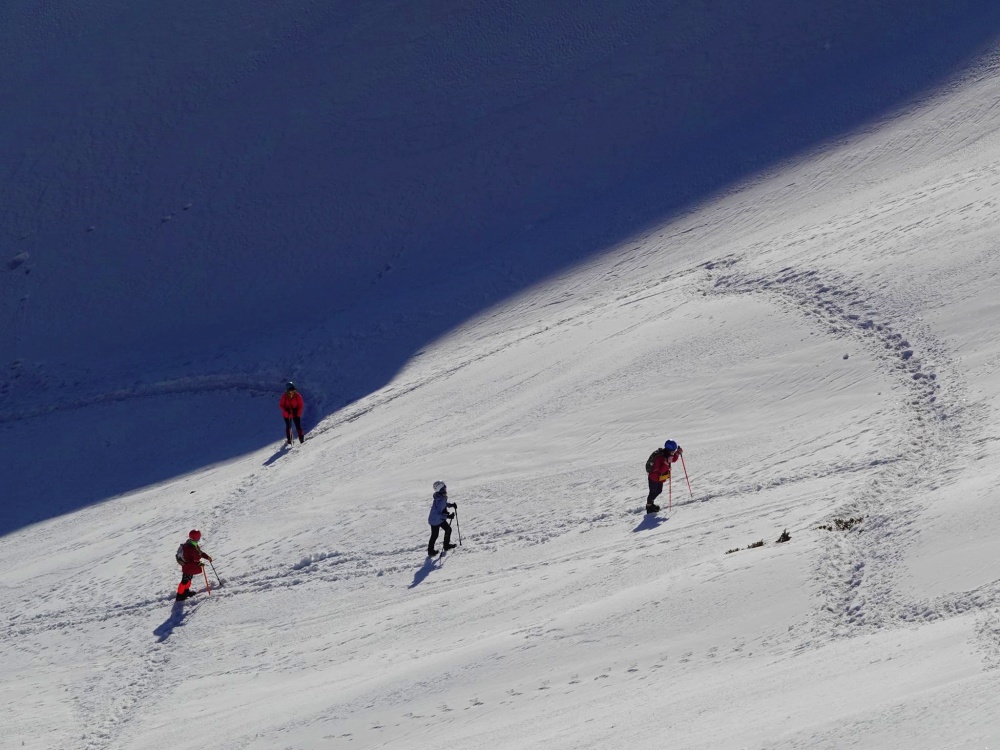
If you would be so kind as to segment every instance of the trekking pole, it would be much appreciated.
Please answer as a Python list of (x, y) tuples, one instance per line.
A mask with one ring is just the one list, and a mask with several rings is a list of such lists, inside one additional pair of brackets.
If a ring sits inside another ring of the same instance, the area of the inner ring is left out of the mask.
[(223, 583), (217, 572), (214, 567), (214, 565), (210, 560), (210, 564), (216, 577), (219, 584), (219, 588), (223, 587)]
[(672, 510), (672, 474), (668, 474), (668, 510)]
[(206, 591), (210, 596), (211, 592), (210, 587), (209, 580), (207, 576), (207, 572), (202, 564), (202, 571), (204, 576), (206, 587)]
[(456, 506), (455, 511), (456, 530), (458, 535), (458, 541), (460, 547), (462, 544), (460, 528), (457, 508)]
[(683, 452), (680, 457), (685, 476), (691, 497), (693, 500), (693, 493), (685, 463), (683, 457)]

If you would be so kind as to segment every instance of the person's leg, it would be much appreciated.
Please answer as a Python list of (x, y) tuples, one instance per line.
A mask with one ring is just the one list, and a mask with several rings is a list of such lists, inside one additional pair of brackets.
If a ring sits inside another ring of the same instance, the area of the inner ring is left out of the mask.
[(177, 593), (178, 598), (182, 598), (189, 593), (191, 583), (193, 576), (189, 574), (183, 574), (181, 581), (178, 586)]
[(440, 527), (444, 529), (443, 547), (447, 550), (455, 545), (451, 545), (451, 537), (452, 529), (450, 525), (447, 521), (443, 521)]
[(435, 544), (437, 540), (439, 532), (439, 527), (435, 525), (431, 525), (431, 534), (428, 546), (428, 555), (432, 555), (436, 552), (435, 548)]
[(647, 509), (654, 504), (654, 500), (662, 493), (663, 483), (649, 479), (649, 494), (647, 500)]
[(291, 418), (284, 418), (285, 426), (286, 439), (289, 444), (292, 442), (291, 427)]
[(662, 493), (663, 486), (663, 482), (657, 482), (653, 480), (649, 480), (649, 494), (647, 500), (647, 504), (652, 504), (655, 499)]
[(295, 415), (294, 420), (298, 438), (300, 443), (304, 442), (304, 435), (301, 423), (301, 418)]

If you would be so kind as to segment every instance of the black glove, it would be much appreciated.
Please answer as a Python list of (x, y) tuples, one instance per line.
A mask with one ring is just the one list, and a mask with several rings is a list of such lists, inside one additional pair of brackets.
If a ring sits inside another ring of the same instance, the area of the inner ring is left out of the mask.
[(455, 514), (453, 513), (447, 513), (446, 516), (447, 519), (453, 519), (455, 516)]
[(457, 509), (457, 503), (448, 503), (447, 502), (446, 507), (451, 507)]

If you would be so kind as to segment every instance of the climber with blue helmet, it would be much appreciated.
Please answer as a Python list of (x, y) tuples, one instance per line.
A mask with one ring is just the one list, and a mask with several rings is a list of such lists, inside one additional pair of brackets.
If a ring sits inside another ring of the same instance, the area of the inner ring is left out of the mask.
[(648, 478), (649, 490), (646, 507), (646, 513), (657, 513), (661, 507), (653, 502), (662, 492), (664, 483), (670, 479), (671, 473), (671, 464), (679, 460), (684, 450), (673, 440), (667, 440), (662, 448), (659, 448), (650, 455), (646, 463), (646, 470)]

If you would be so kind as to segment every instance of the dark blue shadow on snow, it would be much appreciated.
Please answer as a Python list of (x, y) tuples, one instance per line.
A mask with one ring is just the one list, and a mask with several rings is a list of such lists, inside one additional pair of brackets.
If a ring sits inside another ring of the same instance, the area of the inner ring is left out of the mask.
[[(872, 124), (941, 87), (994, 43), (1000, 31), (1000, 4), (995, 0), (740, 0), (712, 3), (683, 0), (620, 0), (614, 3), (520, 0), (498, 5), (475, 0), (460, 12), (442, 2), (403, 1), (399, 12), (379, 13), (376, 0), (324, 3), (302, 11), (264, 4), (253, 7), (296, 32), (272, 35), (266, 17), (258, 26), (262, 65), (233, 54), (234, 71), (219, 70), (219, 101), (194, 100), (188, 87), (106, 79), (105, 70), (144, 71), (150, 43), (171, 50), (174, 6), (141, 4), (113, 19), (124, 26), (73, 37), (40, 86), (32, 66), (7, 66), (0, 74), (13, 114), (0, 120), (0, 145), (6, 154), (60, 154), (78, 147), (78, 121), (60, 110), (64, 90), (81, 102), (115, 101), (107, 86), (124, 85), (129, 108), (107, 112), (105, 127), (85, 144), (87, 153), (128, 154), (128, 167), (112, 181), (101, 158), (79, 159), (67, 183), (62, 158), (36, 159), (15, 192), (0, 192), (9, 216), (34, 216), (19, 250), (55, 253), (67, 300), (90, 293), (122, 318), (67, 314), (66, 308), (37, 303), (23, 324), (48, 333), (48, 339), (0, 326), (0, 347), (19, 359), (64, 358), (117, 346), (105, 360), (158, 357), (188, 371), (211, 363), (219, 352), (255, 351), (254, 366), (275, 371), (275, 402), (284, 377), (304, 385), (311, 424), (380, 389), (429, 342), (506, 298), (676, 216), (758, 172)], [(188, 424), (163, 438), (179, 444), (200, 430), (199, 448), (164, 464), (124, 443), (109, 468), (62, 483), (49, 481), (62, 464), (43, 439), (21, 451), (22, 424), (4, 431), (0, 486), (18, 488), (3, 501), (32, 506), (0, 517), (0, 534), (258, 448), (283, 434), (275, 404), (269, 401), (256, 429), (219, 436), (213, 419), (194, 409), (183, 415)], [(6, 372), (0, 378), (0, 410), (57, 397)], [(106, 207), (101, 227), (90, 236), (60, 218), (82, 205)], [(29, 53), (36, 41), (14, 19), (0, 31), (0, 46)], [(177, 126), (159, 130), (136, 127), (136, 113), (177, 113)], [(79, 446), (115, 421), (99, 414), (73, 436)], [(207, 38), (230, 32), (210, 14), (189, 31)], [(139, 253), (135, 248), (135, 217), (155, 218)], [(23, 461), (39, 461), (43, 470), (17, 485)], [(194, 204), (170, 222), (159, 223), (165, 206)], [(129, 47), (131, 26), (155, 35)], [(174, 63), (181, 83), (192, 76), (181, 55)], [(313, 324), (325, 327), (320, 339), (299, 336)], [(146, 23), (142, 13), (163, 14), (164, 23)], [(124, 368), (109, 368), (110, 377), (131, 378)], [(92, 240), (99, 239), (101, 262), (94, 262)]]
[(289, 452), (290, 448), (287, 443), (283, 443), (281, 447), (270, 457), (263, 463), (263, 466), (269, 466), (275, 463), (280, 458)]
[[(669, 518), (669, 516), (662, 516), (659, 514), (646, 514), (640, 521), (638, 525), (633, 529), (633, 533), (654, 529), (666, 522)], [(665, 513), (665, 511), (661, 511), (660, 513)]]
[(424, 581), (431, 572), (442, 567), (438, 560), (443, 561), (444, 558), (437, 558), (427, 557), (424, 563), (414, 574), (413, 580), (408, 587), (410, 590), (414, 588)]
[(230, 452), (241, 454), (257, 449), (266, 441), (283, 439), (283, 422), (277, 407), (278, 393), (265, 396), (247, 391), (227, 390), (219, 392), (195, 392), (143, 397), (55, 411), (44, 416), (0, 424), (0, 535), (72, 511), (137, 488), (177, 478), (173, 492), (198, 498), (205, 489), (188, 473), (203, 461), (210, 464), (231, 458)]
[(164, 622), (154, 629), (153, 633), (157, 638), (157, 642), (161, 643), (166, 641), (172, 634), (176, 628), (183, 626), (185, 618), (189, 612), (184, 606), (188, 603), (184, 601), (175, 601), (172, 606), (170, 614)]

